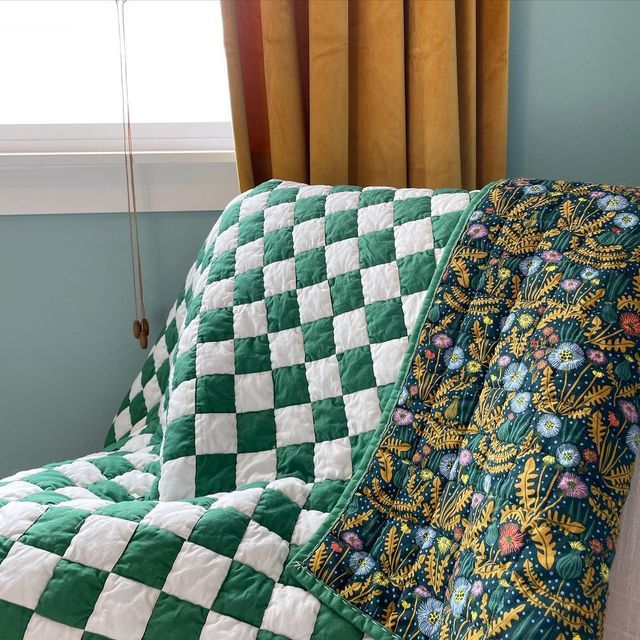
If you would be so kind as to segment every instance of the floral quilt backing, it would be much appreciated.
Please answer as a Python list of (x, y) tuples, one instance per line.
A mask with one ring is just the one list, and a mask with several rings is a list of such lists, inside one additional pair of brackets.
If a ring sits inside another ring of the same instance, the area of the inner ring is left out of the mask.
[(422, 317), (424, 322), (406, 370), (401, 376), (363, 468), (358, 471), (329, 520), (299, 554), (295, 564), (297, 579), (328, 605), (375, 638), (440, 639), (581, 640), (602, 638), (609, 575), (620, 527), (620, 518), (640, 445), (639, 406), (640, 382), (640, 191), (629, 188), (557, 181), (507, 180), (492, 186), (469, 215), (467, 226)]

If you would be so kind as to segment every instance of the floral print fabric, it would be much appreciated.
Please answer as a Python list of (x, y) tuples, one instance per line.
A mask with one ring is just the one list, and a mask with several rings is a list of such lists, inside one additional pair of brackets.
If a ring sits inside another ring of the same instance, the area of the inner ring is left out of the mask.
[(480, 640), (484, 638), (574, 640), (601, 637), (609, 575), (624, 502), (640, 445), (638, 404), (640, 389), (640, 190), (555, 181), (510, 180), (496, 184), (471, 214), (430, 306), (394, 409), (380, 434), (378, 447), (345, 508), (304, 561), (304, 571), (326, 586), (326, 603), (335, 602), (335, 595), (378, 624), (378, 637)]

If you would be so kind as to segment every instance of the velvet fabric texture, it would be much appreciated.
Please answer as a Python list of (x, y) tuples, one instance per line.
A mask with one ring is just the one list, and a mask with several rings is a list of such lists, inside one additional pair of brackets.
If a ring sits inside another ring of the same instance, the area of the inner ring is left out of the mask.
[(239, 180), (243, 191), (274, 175), (287, 179), (319, 183), (381, 184), (396, 187), (425, 185), (472, 188), (505, 175), (506, 153), (509, 0), (295, 0), (222, 0)]

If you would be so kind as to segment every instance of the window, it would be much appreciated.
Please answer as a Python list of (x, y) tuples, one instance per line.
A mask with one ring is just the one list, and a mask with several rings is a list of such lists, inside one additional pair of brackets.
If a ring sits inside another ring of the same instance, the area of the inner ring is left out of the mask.
[[(0, 102), (0, 123), (3, 152), (24, 151), (116, 150), (121, 148), (121, 96), (117, 13), (115, 0), (3, 0), (0, 4), (0, 58), (6, 62), (0, 68), (0, 84), (3, 88), (3, 98)], [(219, 0), (128, 0), (125, 6), (130, 108), (138, 149), (171, 149), (228, 150), (232, 148), (229, 96)]]
[[(114, 212), (126, 210), (124, 179), (118, 18), (116, 0), (0, 0), (0, 84), (3, 93), (0, 108), (0, 214)], [(238, 193), (233, 148), (229, 93), (219, 0), (127, 0), (125, 7), (129, 96), (135, 162), (139, 196), (138, 207), (141, 211), (217, 210)]]

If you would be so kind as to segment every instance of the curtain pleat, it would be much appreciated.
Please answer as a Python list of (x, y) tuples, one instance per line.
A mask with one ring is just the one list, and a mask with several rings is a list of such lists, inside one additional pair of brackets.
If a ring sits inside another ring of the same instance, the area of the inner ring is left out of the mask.
[(346, 183), (403, 186), (457, 187), (474, 188), (505, 174), (506, 150), (509, 1), (499, 0), (222, 0), (222, 5), (240, 186), (244, 190), (272, 176), (293, 180), (327, 184)]

